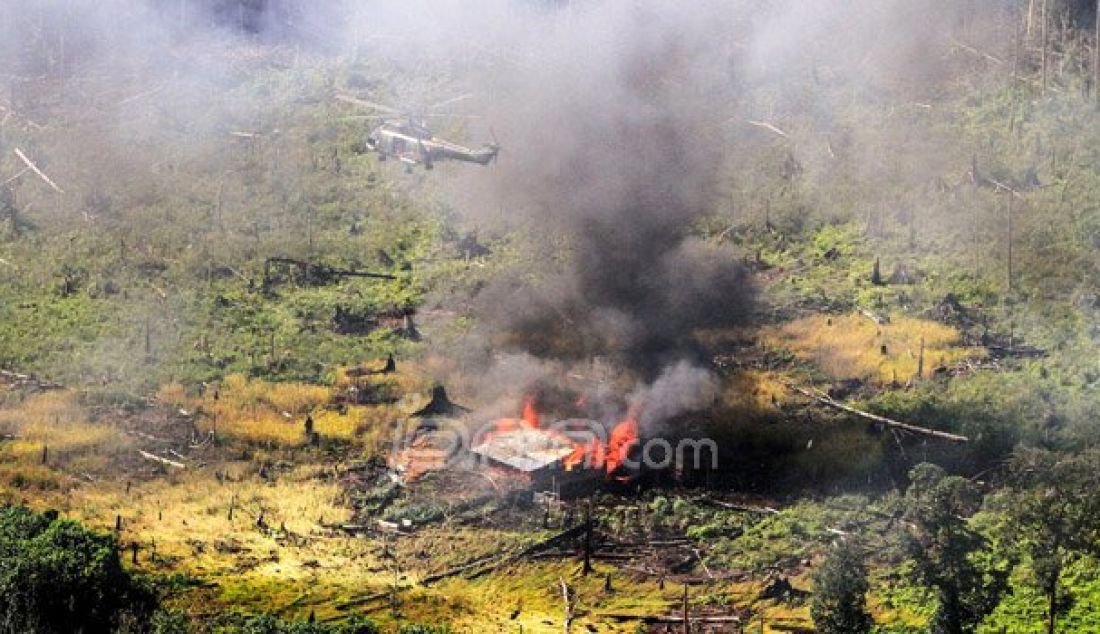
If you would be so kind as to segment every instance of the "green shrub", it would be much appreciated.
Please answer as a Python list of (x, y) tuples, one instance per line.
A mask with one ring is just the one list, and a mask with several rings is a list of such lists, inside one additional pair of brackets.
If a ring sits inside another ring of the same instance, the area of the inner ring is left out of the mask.
[(113, 537), (93, 532), (75, 522), (59, 518), (55, 512), (38, 514), (21, 507), (0, 508), (0, 559), (4, 564), (0, 569), (0, 632), (21, 633), (86, 631), (91, 632), (114, 630), (125, 622), (128, 626), (147, 621), (154, 604), (152, 593), (132, 578), (121, 566), (117, 544)]
[(159, 611), (154, 614), (150, 624), (150, 634), (189, 634), (190, 630), (189, 621), (186, 616), (175, 612)]
[(235, 626), (225, 627), (218, 631), (228, 634), (378, 634), (379, 630), (373, 622), (365, 618), (355, 617), (342, 624), (334, 625), (319, 623), (311, 620), (307, 621), (296, 620), (292, 621), (283, 620), (270, 615), (263, 615), (249, 618)]
[(398, 634), (450, 634), (451, 630), (447, 625), (441, 625), (437, 626), (421, 624), (405, 624), (399, 629)]
[(814, 594), (811, 612), (815, 627), (824, 634), (856, 634), (870, 632), (873, 623), (866, 607), (866, 595), (869, 589), (866, 567), (856, 547), (848, 541), (843, 541), (832, 550), (822, 566), (814, 576)]

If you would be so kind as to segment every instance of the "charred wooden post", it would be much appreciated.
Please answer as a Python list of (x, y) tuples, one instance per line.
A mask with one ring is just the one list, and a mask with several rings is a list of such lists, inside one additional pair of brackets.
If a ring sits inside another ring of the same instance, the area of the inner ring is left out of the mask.
[(138, 546), (137, 542), (131, 542), (130, 546), (131, 552), (131, 563), (135, 566), (138, 562)]
[(589, 498), (585, 513), (585, 532), (583, 546), (583, 554), (584, 558), (583, 562), (582, 575), (587, 576), (593, 569), (591, 561), (592, 553), (593, 522), (592, 511), (592, 502)]
[(48, 445), (44, 444), (42, 448), (41, 459), (41, 464), (47, 464), (48, 458)]
[(1093, 87), (1094, 97), (1098, 105), (1100, 105), (1100, 0), (1097, 0), (1095, 4), (1094, 44), (1093, 75)]
[(152, 362), (152, 354), (151, 331), (150, 319), (146, 318), (144, 325), (144, 359), (147, 364)]
[(20, 226), (19, 213), (15, 197), (14, 185), (8, 184), (0, 188), (0, 212), (6, 210), (10, 225), (10, 232), (12, 236), (16, 238), (20, 237)]
[(116, 534), (121, 532), (122, 528), (122, 520), (120, 514), (116, 514), (115, 526), (114, 530)]
[(683, 634), (690, 634), (689, 607), (689, 587), (686, 582), (683, 587), (682, 607), (683, 629)]
[(925, 339), (923, 335), (920, 340), (920, 344), (918, 357), (917, 376), (918, 380), (922, 379), (924, 375), (924, 363), (925, 343)]
[[(1013, 288), (1013, 204), (1014, 192), (1010, 190), (1007, 194), (1007, 243), (1006, 247), (1007, 253), (1007, 263), (1006, 280), (1007, 290), (1011, 293)], [(1096, 44), (1100, 47), (1100, 42)]]
[[(393, 563), (393, 579), (390, 596), (390, 604), (391, 614), (396, 616), (399, 605), (399, 593), (401, 589), (400, 582), (400, 566), (397, 557), (396, 543), (394, 543), (389, 553)], [(396, 542), (396, 535), (392, 538)]]
[(1041, 93), (1045, 94), (1047, 89), (1048, 79), (1048, 47), (1049, 43), (1048, 32), (1048, 0), (1042, 0), (1040, 12), (1040, 29), (1041, 73)]

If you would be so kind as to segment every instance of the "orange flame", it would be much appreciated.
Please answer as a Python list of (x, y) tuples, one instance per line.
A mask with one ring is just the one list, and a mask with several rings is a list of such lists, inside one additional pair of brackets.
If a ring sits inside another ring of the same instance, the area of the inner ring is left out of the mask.
[[(615, 425), (606, 444), (596, 437), (584, 442), (573, 441), (564, 434), (550, 430), (545, 432), (573, 444), (573, 451), (562, 460), (562, 466), (569, 471), (579, 467), (604, 470), (611, 475), (628, 460), (631, 451), (638, 442), (638, 427), (636, 413), (632, 412), (626, 418)], [(500, 418), (495, 423), (493, 431), (486, 435), (482, 441), (487, 441), (498, 434), (513, 432), (523, 429), (540, 429), (541, 416), (537, 410), (533, 396), (529, 396), (524, 399), (520, 418)]]
[(606, 462), (606, 473), (612, 473), (628, 459), (630, 451), (638, 443), (638, 427), (636, 418), (632, 415), (617, 424), (612, 430), (608, 444)]
[(563, 460), (563, 465), (567, 471), (571, 471), (578, 466), (585, 466), (589, 468), (602, 468), (605, 462), (605, 448), (602, 442), (597, 437), (593, 437), (586, 443), (575, 443), (574, 451)]
[(539, 415), (535, 407), (534, 398), (529, 396), (524, 401), (522, 413), (522, 420), (524, 425), (531, 429), (535, 429), (539, 428)]

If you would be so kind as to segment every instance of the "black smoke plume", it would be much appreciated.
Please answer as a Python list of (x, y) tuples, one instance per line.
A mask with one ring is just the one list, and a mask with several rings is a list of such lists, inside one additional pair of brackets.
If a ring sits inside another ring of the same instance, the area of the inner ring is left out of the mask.
[[(672, 362), (698, 357), (693, 337), (698, 329), (740, 324), (751, 310), (754, 294), (749, 278), (731, 250), (693, 238), (693, 224), (713, 205), (715, 178), (723, 160), (719, 150), (728, 143), (721, 121), (731, 81), (714, 24), (680, 14), (659, 3), (642, 3), (628, 7), (597, 3), (586, 14), (561, 25), (562, 14), (542, 18), (555, 25), (521, 69), (494, 78), (494, 94), (508, 95), (508, 104), (491, 115), (507, 134), (510, 151), (503, 155), (493, 194), (497, 203), (526, 220), (528, 230), (549, 240), (559, 237), (562, 254), (531, 254), (548, 260), (519, 276), (496, 283), (482, 293), (475, 305), (494, 346), (521, 350), (543, 358), (570, 361), (606, 356), (651, 379)], [(551, 256), (565, 264), (549, 273)]]

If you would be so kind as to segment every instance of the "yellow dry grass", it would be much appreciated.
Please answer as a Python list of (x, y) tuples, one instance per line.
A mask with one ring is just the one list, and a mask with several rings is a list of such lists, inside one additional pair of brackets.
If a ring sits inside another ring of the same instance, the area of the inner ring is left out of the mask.
[(373, 406), (350, 406), (342, 413), (336, 410), (324, 410), (314, 413), (315, 431), (325, 438), (334, 438), (354, 443), (365, 448), (376, 449), (389, 440), (394, 424), (403, 414), (394, 407), (387, 405), (375, 405)]
[(74, 474), (103, 472), (108, 469), (114, 457), (133, 447), (133, 439), (109, 424), (90, 420), (76, 393), (65, 390), (34, 395), (22, 402), (8, 406), (0, 414), (0, 426), (6, 434), (11, 434), (15, 439), (0, 444), (0, 481), (16, 488), (36, 487), (52, 488), (58, 486), (64, 478), (62, 470)]
[(296, 446), (305, 444), (308, 440), (305, 434), (302, 420), (284, 416), (278, 413), (264, 409), (241, 410), (219, 407), (208, 417), (202, 419), (196, 424), (200, 431), (213, 431), (220, 437), (227, 437), (262, 444), (275, 444), (285, 446)]
[[(424, 391), (431, 387), (431, 380), (419, 373), (400, 369), (394, 373), (382, 375), (350, 376), (351, 368), (339, 368), (335, 373), (333, 383), (335, 387), (343, 388), (378, 381), (385, 382), (393, 386), (397, 393), (407, 393)], [(384, 365), (384, 361), (375, 361), (363, 365), (369, 370), (378, 370)], [(410, 364), (403, 364), (398, 368), (407, 368)]]
[(217, 472), (193, 470), (173, 473), (168, 477), (141, 483), (108, 482), (84, 486), (65, 497), (62, 510), (98, 528), (113, 528), (116, 516), (123, 518), (123, 539), (150, 546), (155, 539), (158, 556), (178, 559), (187, 571), (218, 571), (234, 565), (233, 558), (219, 554), (216, 542), (232, 538), (241, 553), (266, 551), (273, 546), (273, 538), (256, 524), (262, 514), (265, 526), (278, 530), (284, 527), (290, 533), (304, 535), (314, 534), (322, 522), (342, 522), (350, 518), (350, 511), (339, 504), (339, 487), (329, 479), (325, 472), (314, 467), (298, 467), (273, 481), (264, 480), (253, 474), (249, 462), (224, 464)]
[(248, 378), (235, 373), (229, 376), (215, 389), (208, 389), (203, 395), (190, 395), (180, 384), (170, 384), (161, 388), (157, 394), (159, 400), (168, 405), (203, 414), (195, 424), (201, 431), (215, 431), (219, 436), (259, 443), (293, 446), (302, 444), (307, 441), (301, 419), (296, 420), (294, 413), (274, 407), (266, 395), (281, 385)]
[(880, 325), (859, 314), (844, 315), (814, 315), (765, 330), (760, 337), (766, 346), (787, 349), (800, 359), (814, 364), (834, 379), (854, 378), (884, 383), (895, 381), (903, 383), (916, 377), (922, 338), (924, 342), (924, 359), (923, 376), (928, 377), (936, 367), (964, 359), (984, 356), (984, 349), (960, 346), (960, 333), (955, 329), (937, 322), (906, 317), (895, 317), (889, 323)]
[(725, 383), (725, 389), (723, 395), (723, 404), (737, 412), (747, 414), (767, 413), (776, 411), (778, 403), (782, 402), (788, 393), (788, 390), (773, 372), (753, 370), (743, 370), (732, 374)]
[[(354, 385), (357, 381), (349, 378), (344, 370), (338, 370), (334, 387), (301, 383), (274, 383), (237, 374), (227, 376), (216, 388), (208, 388), (203, 395), (192, 395), (181, 385), (172, 383), (158, 390), (158, 399), (162, 402), (191, 411), (203, 412), (197, 424), (201, 431), (214, 431), (220, 436), (258, 444), (291, 447), (308, 443), (304, 423), (307, 414), (313, 418), (315, 432), (323, 438), (340, 440), (367, 447), (376, 447), (380, 441), (388, 439), (388, 433), (400, 413), (396, 408), (387, 405), (332, 407), (338, 388)], [(419, 386), (423, 380), (409, 375), (395, 374), (384, 377), (357, 378), (358, 383), (384, 380), (397, 385)]]
[(44, 491), (28, 501), (36, 508), (57, 508), (68, 516), (104, 531), (114, 531), (116, 518), (121, 518), (120, 542), (130, 563), (130, 543), (139, 545), (137, 568), (156, 574), (180, 573), (212, 584), (212, 595), (184, 596), (176, 598), (185, 610), (208, 612), (210, 597), (223, 605), (256, 613), (280, 613), (302, 619), (314, 608), (320, 616), (335, 616), (335, 603), (350, 596), (384, 587), (393, 577), (378, 559), (378, 544), (373, 540), (356, 539), (324, 529), (323, 524), (349, 522), (352, 512), (340, 503), (340, 486), (331, 479), (331, 468), (299, 465), (269, 481), (256, 475), (253, 462), (232, 462), (214, 468), (174, 471), (162, 478), (146, 482), (102, 481), (82, 484), (64, 492)]
[[(385, 589), (394, 579), (391, 561), (381, 558), (385, 548), (396, 551), (402, 585), (480, 554), (523, 542), (529, 536), (453, 525), (426, 526), (414, 536), (386, 543), (376, 537), (358, 539), (325, 529), (322, 524), (351, 521), (331, 464), (296, 464), (269, 459), (259, 447), (249, 460), (213, 460), (204, 466), (192, 461), (186, 470), (169, 469), (155, 480), (131, 479), (116, 470), (97, 471), (95, 479), (82, 479), (74, 468), (81, 456), (95, 456), (121, 442), (133, 450), (132, 440), (108, 425), (91, 422), (75, 395), (55, 392), (0, 411), (0, 423), (30, 439), (0, 444), (0, 497), (40, 508), (55, 508), (100, 530), (111, 531), (121, 517), (120, 539), (129, 562), (129, 543), (139, 544), (138, 568), (158, 575), (180, 573), (212, 585), (175, 594), (176, 607), (199, 614), (225, 608), (303, 618), (314, 610), (320, 619), (347, 616), (337, 605)], [(659, 589), (655, 580), (638, 581), (616, 576), (617, 592), (602, 592), (603, 575), (580, 577), (575, 561), (517, 566), (472, 581), (459, 578), (402, 592), (401, 620), (454, 623), (459, 631), (481, 631), (486, 622), (503, 629), (522, 624), (525, 632), (560, 632), (560, 576), (582, 591), (594, 610), (660, 612), (676, 602), (677, 588)], [(268, 437), (292, 444), (301, 443), (303, 412), (312, 411), (317, 433), (362, 444), (383, 441), (389, 422), (400, 415), (396, 406), (349, 406), (345, 413), (321, 407), (331, 392), (292, 389), (275, 400), (262, 391), (270, 385), (241, 377), (221, 386), (219, 399), (189, 393), (181, 386), (167, 386), (158, 393), (162, 401), (185, 409), (219, 412), (219, 434), (251, 438)], [(36, 442), (49, 441), (74, 460), (42, 467)], [(633, 631), (634, 624), (605, 624), (598, 616), (579, 616), (578, 625), (599, 632)], [(388, 628), (396, 627), (394, 616), (384, 609), (370, 613)], [(6, 472), (37, 489), (6, 487)], [(293, 421), (287, 421), (275, 407), (297, 407)], [(279, 463), (260, 477), (257, 462)], [(385, 377), (412, 385), (423, 387), (414, 377)], [(299, 451), (295, 455), (307, 460), (322, 455)], [(286, 456), (280, 448), (270, 453)]]
[(20, 496), (15, 493), (31, 489), (42, 490), (60, 488), (65, 478), (62, 474), (48, 466), (23, 462), (10, 462), (4, 457), (0, 457), (0, 493), (0, 504), (4, 504), (21, 501)]
[(216, 390), (211, 389), (202, 397), (192, 397), (181, 384), (170, 384), (163, 387), (158, 391), (158, 398), (164, 402), (181, 406), (192, 405), (200, 403), (207, 407), (217, 407), (224, 411), (256, 408), (260, 407), (290, 414), (299, 414), (307, 412), (331, 400), (334, 391), (326, 386), (301, 383), (278, 383), (246, 377), (240, 374), (231, 374), (226, 377), (217, 388), (218, 399), (214, 400), (213, 395)]

